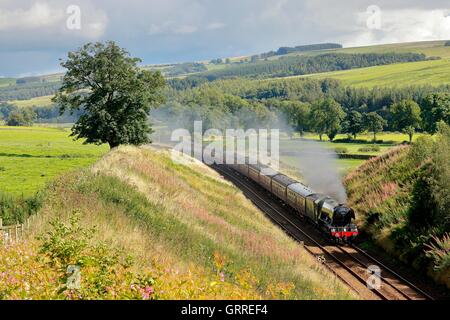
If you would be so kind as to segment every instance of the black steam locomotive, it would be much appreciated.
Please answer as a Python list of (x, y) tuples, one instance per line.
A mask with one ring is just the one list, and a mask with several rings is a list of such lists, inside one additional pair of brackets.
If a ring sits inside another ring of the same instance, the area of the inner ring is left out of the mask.
[(315, 192), (301, 183), (266, 166), (259, 164), (237, 164), (230, 165), (233, 169), (257, 183), (288, 205), (297, 213), (303, 217), (306, 217), (328, 236), (339, 243), (351, 242), (358, 234), (357, 226), (353, 222), (355, 218), (355, 214), (353, 209), (349, 208), (326, 195)]

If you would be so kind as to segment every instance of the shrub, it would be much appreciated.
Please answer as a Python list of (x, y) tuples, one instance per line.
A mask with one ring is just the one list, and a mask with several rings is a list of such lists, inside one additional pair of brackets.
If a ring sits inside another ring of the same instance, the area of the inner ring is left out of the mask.
[(446, 233), (440, 240), (438, 237), (433, 237), (434, 244), (424, 245), (430, 249), (426, 251), (426, 255), (430, 258), (432, 258), (434, 262), (434, 267), (436, 271), (441, 271), (445, 269), (450, 268), (450, 233)]
[(344, 154), (348, 153), (348, 149), (345, 147), (336, 147), (335, 150), (336, 153), (339, 154)]
[(112, 298), (145, 299), (153, 299), (155, 280), (147, 273), (137, 274), (131, 271), (134, 259), (130, 256), (125, 256), (119, 249), (109, 247), (106, 243), (100, 242), (95, 243), (92, 239), (97, 232), (96, 228), (85, 229), (79, 225), (79, 215), (75, 212), (70, 219), (69, 225), (57, 218), (50, 222), (51, 230), (37, 238), (41, 241), (39, 254), (43, 255), (45, 264), (54, 269), (58, 273), (59, 287), (59, 294), (68, 299), (108, 299)]
[(30, 216), (34, 214), (41, 208), (43, 200), (43, 194), (41, 193), (36, 194), (34, 197), (28, 198), (18, 198), (4, 194), (0, 193), (0, 218), (2, 218), (5, 225), (14, 224), (18, 222), (22, 223)]
[(445, 42), (445, 46), (448, 47), (446, 46), (450, 46), (450, 41), (446, 41), (448, 42)]
[(368, 146), (359, 148), (358, 151), (361, 152), (378, 152), (380, 151), (380, 147), (376, 145), (372, 145), (374, 146)]
[(22, 108), (24, 109), (15, 110), (10, 113), (7, 120), (7, 125), (10, 126), (32, 126), (33, 123), (36, 119), (36, 115), (34, 111), (30, 108)]

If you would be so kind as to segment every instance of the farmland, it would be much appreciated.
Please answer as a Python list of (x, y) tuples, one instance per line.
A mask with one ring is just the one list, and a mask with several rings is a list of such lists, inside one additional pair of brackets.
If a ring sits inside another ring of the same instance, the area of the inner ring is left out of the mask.
[(346, 53), (350, 54), (373, 53), (387, 53), (391, 52), (402, 53), (410, 52), (417, 53), (422, 53), (430, 57), (439, 57), (443, 59), (435, 60), (405, 63), (401, 63), (389, 65), (322, 73), (308, 76), (316, 79), (331, 78), (341, 80), (343, 84), (358, 87), (391, 86), (428, 85), (435, 85), (450, 84), (450, 79), (448, 75), (450, 72), (450, 47), (444, 45), (445, 41), (432, 41), (428, 42), (419, 42), (392, 44), (339, 49), (333, 50), (323, 50), (301, 53), (304, 55), (315, 55), (332, 52)]
[(34, 127), (30, 128), (24, 127), (0, 127), (0, 191), (19, 196), (32, 196), (35, 192), (44, 187), (46, 183), (65, 172), (88, 166), (97, 161), (108, 149), (106, 146), (83, 145), (80, 141), (73, 141), (69, 136), (70, 131), (62, 128), (56, 128)]
[(41, 107), (50, 106), (54, 103), (51, 100), (53, 96), (51, 95), (49, 96), (44, 96), (33, 98), (26, 100), (16, 100), (8, 102), (10, 103), (17, 106), (18, 107), (28, 107), (37, 106)]
[(450, 84), (450, 77), (448, 76), (450, 72), (450, 58), (445, 59), (396, 64), (340, 71), (315, 74), (309, 77), (318, 79), (331, 78), (341, 80), (343, 84), (358, 87), (393, 86), (430, 85), (435, 85)]

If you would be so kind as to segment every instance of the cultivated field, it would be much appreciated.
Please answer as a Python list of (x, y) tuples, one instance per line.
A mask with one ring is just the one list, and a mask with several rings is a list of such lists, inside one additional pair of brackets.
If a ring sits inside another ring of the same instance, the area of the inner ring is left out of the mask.
[(332, 78), (340, 80), (346, 85), (350, 85), (356, 87), (395, 86), (399, 87), (403, 86), (422, 85), (437, 85), (450, 84), (450, 58), (445, 58), (440, 60), (422, 61), (418, 62), (404, 63), (355, 69), (333, 72), (315, 74), (307, 77), (320, 79), (323, 78)]
[(54, 95), (49, 95), (51, 96), (43, 96), (30, 99), (26, 100), (19, 100), (9, 101), (9, 103), (10, 103), (17, 106), (18, 107), (29, 107), (36, 106), (43, 107), (52, 105), (53, 103), (51, 100), (53, 96)]
[(31, 196), (48, 182), (57, 176), (65, 172), (90, 165), (99, 159), (108, 149), (106, 146), (83, 145), (80, 141), (75, 142), (69, 136), (70, 131), (64, 128), (26, 127), (8, 127), (2, 126), (0, 129), (0, 191), (19, 196)]
[(426, 42), (419, 42), (379, 45), (375, 46), (356, 47), (331, 50), (321, 50), (306, 52), (294, 53), (287, 55), (315, 55), (334, 52), (339, 53), (391, 53), (389, 52), (404, 53), (408, 52), (417, 53), (422, 53), (429, 57), (441, 57), (441, 60), (435, 60), (396, 64), (331, 72), (302, 76), (299, 77), (326, 78), (332, 78), (339, 79), (345, 84), (357, 87), (394, 86), (425, 85), (433, 85), (450, 84), (450, 78), (448, 75), (450, 72), (450, 46), (444, 46), (445, 41), (430, 41)]

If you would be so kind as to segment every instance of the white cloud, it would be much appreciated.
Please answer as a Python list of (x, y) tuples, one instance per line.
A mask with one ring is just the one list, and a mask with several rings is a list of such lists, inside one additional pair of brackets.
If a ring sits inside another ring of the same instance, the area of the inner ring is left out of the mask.
[(206, 28), (209, 30), (216, 30), (221, 29), (225, 27), (225, 24), (221, 22), (217, 21), (218, 22), (213, 22), (209, 24), (208, 24)]
[(183, 25), (178, 27), (177, 27), (173, 30), (175, 34), (190, 34), (195, 32), (199, 29), (195, 26), (191, 25)]
[[(66, 11), (67, 7), (71, 4), (67, 1), (63, 1), (48, 0), (46, 1), (32, 1), (31, 4), (23, 4), (14, 8), (8, 7), (0, 7), (0, 31), (9, 31), (21, 36), (32, 31), (34, 36), (39, 33), (43, 38), (60, 37), (70, 38), (70, 36), (78, 37), (89, 39), (96, 39), (100, 37), (105, 33), (108, 19), (105, 13), (92, 5), (89, 1), (80, 2), (81, 18), (81, 29), (75, 31), (69, 30), (66, 26), (66, 22), (70, 15)], [(2, 34), (0, 34), (0, 40), (2, 40)]]
[(425, 10), (415, 9), (385, 10), (381, 9), (381, 22), (380, 29), (369, 29), (366, 25), (366, 21), (368, 16), (365, 12), (357, 14), (358, 31), (344, 37), (345, 45), (350, 46), (373, 44), (435, 40), (450, 39), (450, 10), (445, 9)]
[(44, 27), (55, 26), (63, 17), (63, 12), (53, 8), (47, 3), (37, 2), (27, 9), (18, 8), (13, 10), (8, 10), (0, 8), (0, 30), (7, 30), (28, 29)]

